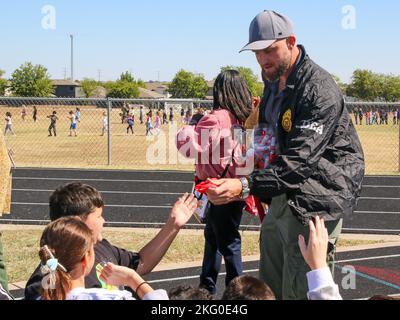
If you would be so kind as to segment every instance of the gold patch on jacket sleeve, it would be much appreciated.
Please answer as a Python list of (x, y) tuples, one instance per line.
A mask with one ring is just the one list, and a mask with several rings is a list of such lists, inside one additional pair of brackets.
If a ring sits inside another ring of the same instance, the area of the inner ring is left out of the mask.
[(284, 113), (282, 120), (282, 125), (283, 129), (287, 132), (290, 132), (292, 128), (292, 113), (290, 109)]

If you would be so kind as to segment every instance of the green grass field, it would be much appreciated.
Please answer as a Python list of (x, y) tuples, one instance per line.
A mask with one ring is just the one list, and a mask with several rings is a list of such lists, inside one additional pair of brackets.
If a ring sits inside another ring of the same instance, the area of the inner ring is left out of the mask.
[(361, 125), (356, 126), (358, 134), (362, 144), (366, 162), (366, 174), (400, 174), (399, 145), (399, 126), (394, 126), (390, 123), (389, 125), (359, 126)]
[[(135, 118), (134, 135), (127, 135), (126, 131), (127, 123), (121, 124), (120, 109), (113, 109), (111, 117), (111, 158), (112, 166), (108, 166), (107, 136), (101, 136), (102, 124), (102, 112), (105, 110), (92, 107), (81, 106), (81, 121), (78, 125), (77, 137), (69, 136), (70, 121), (68, 117), (68, 112), (76, 107), (57, 107), (57, 115), (59, 119), (57, 123), (57, 137), (48, 137), (48, 129), (50, 121), (46, 118), (54, 109), (50, 106), (40, 106), (38, 113), (38, 119), (36, 123), (33, 122), (29, 108), (26, 120), (22, 121), (19, 108), (0, 108), (0, 113), (4, 115), (9, 110), (12, 114), (13, 128), (17, 136), (7, 135), (8, 146), (12, 148), (14, 159), (18, 167), (62, 167), (95, 168), (150, 169), (193, 170), (193, 162), (179, 161), (174, 140), (174, 128), (179, 128), (182, 124), (180, 115), (176, 113), (174, 117), (175, 122), (173, 126), (163, 124), (161, 133), (157, 137), (151, 136), (145, 137), (145, 125), (140, 125), (137, 110), (135, 110)], [(146, 152), (151, 152), (155, 148), (158, 152), (154, 152), (148, 157)]]
[[(100, 136), (102, 125), (102, 109), (86, 106), (81, 107), (81, 121), (78, 125), (78, 137), (69, 137), (69, 125), (68, 112), (76, 107), (58, 106), (57, 109), (59, 120), (57, 125), (58, 137), (48, 137), (49, 120), (45, 117), (51, 113), (54, 107), (41, 105), (38, 109), (38, 121), (34, 124), (31, 114), (32, 109), (28, 107), (28, 114), (25, 121), (21, 120), (20, 108), (12, 108), (0, 107), (0, 113), (4, 115), (7, 110), (13, 114), (13, 126), (16, 136), (7, 135), (8, 146), (12, 148), (16, 165), (20, 167), (65, 167), (88, 168), (128, 169), (175, 170), (193, 170), (193, 162), (183, 158), (176, 152), (175, 141), (175, 135), (176, 129), (182, 126), (181, 118), (177, 111), (174, 117), (175, 125), (162, 125), (161, 134), (155, 137), (145, 138), (145, 126), (139, 124), (138, 111), (135, 109), (135, 135), (126, 134), (126, 124), (121, 124), (120, 109), (113, 109), (111, 119), (111, 166), (108, 166), (107, 157), (107, 136)], [(390, 125), (357, 126), (357, 130), (363, 146), (366, 160), (366, 174), (399, 174), (399, 126)]]

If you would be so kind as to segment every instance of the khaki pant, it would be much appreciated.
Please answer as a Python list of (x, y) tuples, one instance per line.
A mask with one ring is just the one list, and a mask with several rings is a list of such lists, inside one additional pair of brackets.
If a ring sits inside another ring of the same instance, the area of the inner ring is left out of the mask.
[[(307, 294), (308, 288), (306, 274), (310, 269), (301, 254), (298, 244), (298, 235), (302, 234), (308, 243), (309, 227), (301, 224), (292, 213), (287, 203), (287, 196), (284, 194), (273, 199), (267, 215), (264, 220), (261, 228), (260, 241), (260, 262), (259, 271), (260, 279), (267, 283), (275, 294), (277, 299), (307, 299)], [(328, 230), (329, 235), (328, 254), (328, 264), (333, 274), (336, 244), (342, 228), (342, 219), (333, 221), (326, 221), (325, 225)]]
[(8, 282), (4, 259), (3, 252), (3, 248), (1, 240), (1, 232), (0, 235), (0, 283), (6, 291), (7, 289), (8, 291)]

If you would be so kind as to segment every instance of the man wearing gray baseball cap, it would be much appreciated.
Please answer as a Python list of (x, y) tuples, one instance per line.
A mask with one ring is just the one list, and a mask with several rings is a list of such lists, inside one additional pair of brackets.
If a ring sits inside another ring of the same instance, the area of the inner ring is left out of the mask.
[(246, 46), (242, 48), (240, 52), (247, 50), (262, 50), (272, 45), (276, 40), (280, 39), (284, 39), (294, 35), (292, 22), (288, 18), (277, 13), (273, 11), (269, 11), (265, 10), (256, 16), (251, 23), (250, 28), (249, 42)]
[(364, 175), (364, 157), (360, 142), (345, 105), (340, 90), (330, 74), (310, 59), (303, 46), (297, 45), (291, 21), (286, 17), (273, 11), (266, 10), (258, 14), (250, 24), (249, 42), (241, 49), (253, 51), (261, 68), (265, 87), (259, 111), (259, 126), (267, 128), (273, 134), (276, 141), (276, 158), (264, 168), (257, 168), (247, 178), (212, 180), (218, 187), (207, 191), (208, 198), (213, 204), (219, 205), (252, 195), (259, 197), (263, 202), (272, 202), (261, 227), (260, 244), (260, 263), (259, 270), (260, 278), (268, 284), (278, 299), (307, 299), (309, 268), (302, 256), (299, 245), (309, 240), (309, 225), (317, 216), (323, 219), (329, 234), (328, 261), (330, 269), (322, 270), (323, 273), (333, 272), (335, 248), (342, 226), (342, 217), (353, 212), (357, 199), (360, 195), (362, 182)]

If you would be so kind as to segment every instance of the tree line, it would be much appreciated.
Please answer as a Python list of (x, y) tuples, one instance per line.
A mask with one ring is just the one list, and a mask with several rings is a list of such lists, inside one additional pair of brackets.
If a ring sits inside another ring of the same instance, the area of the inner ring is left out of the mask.
[[(4, 71), (0, 69), (0, 95), (5, 95), (8, 88), (13, 96), (24, 97), (49, 97), (54, 95), (55, 89), (54, 85), (46, 68), (41, 65), (33, 65), (30, 61), (22, 65), (12, 73), (11, 77), (8, 81), (2, 77), (4, 75)], [(93, 79), (86, 78), (79, 82), (79, 84), (84, 94), (87, 98), (92, 97), (95, 93), (98, 87), (104, 87), (107, 92), (107, 96), (113, 98), (135, 98), (139, 97), (139, 87), (145, 87), (144, 82), (140, 79), (136, 81), (130, 72), (124, 72), (117, 81), (100, 82)]]
[[(353, 73), (350, 85), (343, 83), (337, 76), (333, 75), (334, 78), (344, 95), (364, 101), (384, 101), (391, 102), (400, 101), (400, 76), (376, 73), (366, 70), (357, 69)], [(11, 78), (7, 80), (3, 78), (5, 72), (0, 69), (0, 95), (5, 95), (8, 88), (13, 96), (30, 97), (48, 97), (54, 95), (55, 89), (46, 67), (39, 65), (33, 65), (30, 61), (22, 65), (12, 73)], [(139, 79), (137, 81), (132, 74), (128, 71), (121, 74), (119, 78), (115, 81), (100, 82), (90, 78), (86, 78), (79, 82), (82, 91), (86, 97), (94, 97), (98, 88), (101, 87), (105, 88), (107, 97), (114, 98), (138, 98), (140, 93), (139, 88), (145, 88), (145, 82)], [(176, 74), (171, 82), (167, 84), (169, 92), (173, 98), (192, 98), (203, 99), (207, 96), (209, 89), (209, 85), (202, 74), (197, 74), (181, 69)], [(228, 69), (234, 69), (239, 71), (246, 81), (253, 96), (262, 96), (264, 85), (258, 81), (258, 76), (249, 68), (237, 66), (223, 66), (220, 71), (224, 71)]]
[(343, 95), (355, 98), (359, 101), (368, 101), (391, 102), (395, 102), (400, 101), (400, 76), (381, 74), (366, 70), (357, 69), (353, 72), (351, 84), (344, 84), (337, 76), (333, 75), (334, 78), (340, 88)]
[[(49, 97), (54, 95), (55, 89), (47, 69), (41, 65), (33, 65), (30, 61), (22, 65), (12, 73), (11, 78), (7, 80), (3, 78), (4, 71), (0, 69), (0, 95), (5, 95), (8, 88), (13, 96), (28, 97)], [(119, 78), (115, 81), (100, 82), (89, 78), (85, 78), (78, 83), (83, 93), (87, 98), (96, 96), (96, 92), (99, 87), (105, 88), (107, 97), (114, 98), (139, 98), (139, 87), (146, 88), (145, 84), (143, 80), (137, 79), (128, 71), (121, 74)], [(182, 69), (178, 71), (172, 81), (167, 84), (169, 92), (173, 98), (190, 98), (205, 99), (209, 90), (209, 86), (203, 74), (196, 74)], [(253, 95), (262, 95), (263, 85), (257, 81), (257, 77), (250, 68), (229, 66), (221, 67), (221, 71), (232, 68), (238, 70), (246, 80)]]
[(344, 85), (345, 95), (353, 97), (366, 101), (378, 101), (395, 102), (400, 101), (400, 76), (377, 73), (367, 70), (361, 70), (359, 69), (353, 72), (352, 81), (349, 85)]

